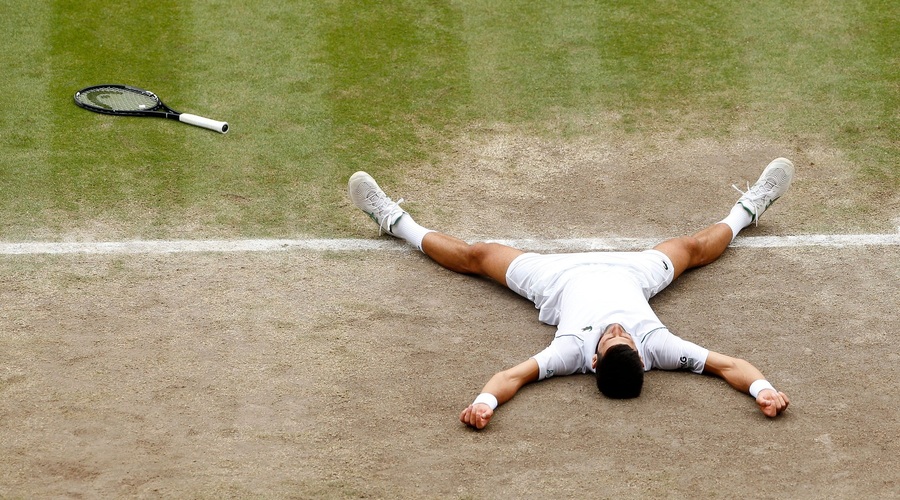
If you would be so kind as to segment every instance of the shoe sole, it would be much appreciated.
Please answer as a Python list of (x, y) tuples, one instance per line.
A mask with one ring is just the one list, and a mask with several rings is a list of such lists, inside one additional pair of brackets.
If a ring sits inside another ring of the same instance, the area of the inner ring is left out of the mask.
[[(373, 220), (379, 227), (379, 235), (385, 233), (393, 235), (390, 229), (402, 215), (395, 218), (388, 227), (383, 226), (383, 221), (380, 221), (373, 211), (369, 211), (369, 202), (365, 194), (372, 191), (369, 189), (360, 189), (361, 185), (368, 184), (375, 190), (381, 193), (381, 195), (387, 198), (387, 196), (372, 176), (367, 173), (362, 171), (358, 171), (352, 175), (348, 181), (348, 195), (354, 205)], [(401, 199), (394, 204), (398, 204), (404, 200)]]
[(741, 206), (752, 216), (752, 222), (757, 222), (760, 216), (779, 199), (786, 193), (793, 179), (795, 168), (793, 163), (787, 158), (780, 157), (771, 161), (764, 170), (757, 181), (757, 183), (763, 182), (770, 171), (779, 167), (783, 169), (787, 180), (783, 183), (778, 183), (780, 194), (769, 201), (760, 213), (754, 214), (752, 210), (742, 203)]
[(348, 181), (348, 195), (355, 206), (370, 216), (374, 218), (373, 214), (367, 211), (365, 206), (366, 202), (365, 196), (363, 194), (361, 197), (356, 194), (362, 184), (367, 182), (374, 186), (376, 189), (380, 190), (380, 187), (374, 179), (367, 172), (359, 171), (353, 174)]
[(772, 200), (773, 202), (782, 196), (787, 190), (792, 182), (795, 169), (794, 164), (787, 158), (780, 157), (772, 161), (764, 170), (759, 180), (761, 180), (766, 177), (767, 172), (781, 165), (786, 175), (787, 179), (782, 190), (780, 195)]

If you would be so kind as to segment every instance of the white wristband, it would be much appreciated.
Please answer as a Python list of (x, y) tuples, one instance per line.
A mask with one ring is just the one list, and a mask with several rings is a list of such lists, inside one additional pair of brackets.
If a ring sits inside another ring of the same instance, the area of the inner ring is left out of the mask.
[(765, 389), (770, 389), (775, 390), (773, 386), (765, 379), (760, 379), (755, 381), (750, 385), (749, 392), (753, 398), (757, 398), (760, 392)]
[(481, 403), (486, 404), (493, 410), (498, 406), (498, 402), (497, 398), (493, 395), (489, 393), (482, 393), (474, 399), (473, 405)]

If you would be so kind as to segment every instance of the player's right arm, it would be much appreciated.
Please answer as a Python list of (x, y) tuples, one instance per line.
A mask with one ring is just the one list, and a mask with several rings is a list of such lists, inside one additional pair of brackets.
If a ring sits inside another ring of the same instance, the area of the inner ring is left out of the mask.
[[(710, 351), (704, 367), (704, 372), (713, 374), (723, 379), (736, 390), (744, 393), (748, 393), (754, 381), (765, 381), (763, 374), (754, 366), (745, 360)], [(756, 397), (756, 401), (761, 411), (768, 417), (775, 417), (783, 412), (788, 406), (790, 402), (786, 394), (770, 387), (759, 391)]]
[[(510, 400), (517, 393), (520, 388), (529, 383), (538, 380), (540, 372), (538, 363), (533, 357), (513, 367), (495, 374), (482, 389), (482, 393), (492, 394), (497, 400), (499, 406)], [(488, 424), (493, 415), (494, 411), (488, 404), (483, 403), (473, 404), (468, 406), (460, 415), (460, 421), (465, 424), (477, 429), (482, 429)]]

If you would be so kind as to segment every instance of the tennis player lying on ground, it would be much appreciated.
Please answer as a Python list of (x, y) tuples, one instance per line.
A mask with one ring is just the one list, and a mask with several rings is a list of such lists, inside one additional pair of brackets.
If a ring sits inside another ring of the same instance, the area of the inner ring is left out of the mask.
[(370, 175), (358, 171), (349, 179), (349, 194), (354, 204), (376, 221), (382, 231), (411, 243), (440, 265), (455, 272), (487, 276), (532, 301), (539, 310), (539, 321), (558, 327), (554, 339), (547, 348), (522, 363), (493, 375), (480, 394), (460, 415), (460, 421), (476, 429), (484, 428), (490, 421), (497, 406), (510, 400), (523, 385), (555, 376), (594, 372), (598, 389), (609, 398), (634, 398), (641, 394), (644, 372), (652, 369), (683, 370), (716, 375), (740, 392), (749, 392), (765, 415), (774, 418), (789, 406), (788, 396), (774, 389), (758, 369), (746, 361), (714, 352), (672, 334), (659, 320), (647, 301), (687, 270), (716, 261), (741, 230), (757, 221), (766, 209), (787, 191), (793, 176), (793, 163), (781, 157), (769, 163), (756, 184), (744, 192), (725, 219), (692, 235), (670, 239), (642, 252), (597, 252), (541, 255), (494, 243), (470, 243), (422, 227), (395, 202), (386, 195)]

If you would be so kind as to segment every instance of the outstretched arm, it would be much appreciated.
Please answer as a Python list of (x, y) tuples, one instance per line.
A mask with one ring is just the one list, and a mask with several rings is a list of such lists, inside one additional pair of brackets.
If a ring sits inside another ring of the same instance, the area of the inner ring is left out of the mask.
[[(511, 399), (521, 387), (526, 384), (537, 380), (539, 376), (539, 367), (536, 359), (531, 358), (509, 369), (496, 373), (483, 388), (482, 394), (489, 394), (496, 398), (498, 406), (503, 404)], [(490, 405), (482, 402), (476, 402), (468, 406), (460, 415), (461, 422), (477, 429), (482, 429), (488, 424), (493, 415), (493, 410)]]
[[(745, 393), (750, 392), (751, 385), (758, 381), (763, 381), (763, 385), (770, 387), (761, 372), (747, 361), (710, 351), (705, 365), (704, 372), (713, 374), (722, 378), (738, 391)], [(756, 401), (761, 411), (768, 417), (774, 417), (783, 412), (789, 406), (789, 398), (782, 392), (777, 391), (773, 388), (763, 388), (756, 396)]]

